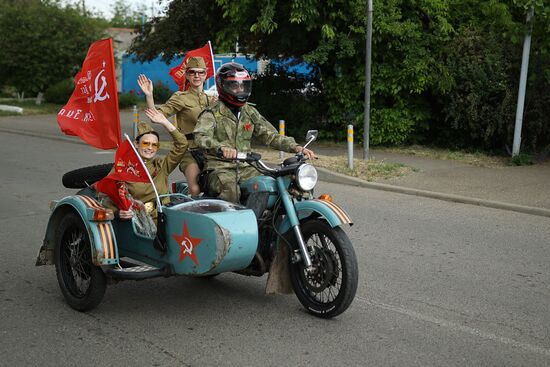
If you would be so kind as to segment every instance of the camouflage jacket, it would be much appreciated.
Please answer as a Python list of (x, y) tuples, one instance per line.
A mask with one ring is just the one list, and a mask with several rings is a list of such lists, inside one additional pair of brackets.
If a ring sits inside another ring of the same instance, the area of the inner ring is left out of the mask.
[(238, 121), (233, 113), (221, 100), (207, 108), (200, 114), (194, 131), (195, 141), (199, 147), (205, 149), (209, 154), (206, 165), (206, 169), (214, 169), (235, 167), (236, 163), (218, 159), (212, 156), (221, 147), (235, 148), (238, 152), (251, 152), (251, 143), (266, 145), (276, 150), (294, 152), (297, 145), (294, 138), (281, 135), (276, 130), (255, 108), (248, 104), (241, 107), (240, 114)]

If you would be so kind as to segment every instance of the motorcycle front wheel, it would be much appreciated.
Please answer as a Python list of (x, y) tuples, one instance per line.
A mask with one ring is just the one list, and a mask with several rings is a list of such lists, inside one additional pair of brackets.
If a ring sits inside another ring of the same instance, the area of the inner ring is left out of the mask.
[[(308, 311), (316, 316), (324, 318), (331, 318), (340, 314), (348, 308), (355, 297), (358, 281), (358, 267), (355, 253), (350, 240), (340, 227), (331, 227), (326, 221), (317, 219), (304, 222), (300, 226), (304, 241), (310, 252), (313, 267), (308, 272), (302, 261), (294, 262), (291, 250), (289, 260), (290, 278), (295, 294), (301, 303)], [(294, 238), (293, 250), (299, 248)]]

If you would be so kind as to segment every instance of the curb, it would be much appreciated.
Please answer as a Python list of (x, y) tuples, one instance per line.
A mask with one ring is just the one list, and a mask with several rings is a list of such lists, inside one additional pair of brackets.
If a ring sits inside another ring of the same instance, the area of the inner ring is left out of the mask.
[[(550, 209), (525, 206), (520, 205), (488, 200), (457, 195), (417, 189), (385, 184), (369, 182), (353, 177), (330, 171), (324, 168), (316, 167), (319, 174), (319, 179), (326, 182), (341, 184), (398, 193), (402, 194), (418, 196), (452, 202), (481, 206), (491, 208), (512, 211), (527, 214), (546, 217), (550, 217)], [(56, 136), (48, 134), (41, 134), (33, 132), (14, 129), (7, 129), (0, 126), (0, 132), (36, 137), (67, 142), (75, 144), (87, 145), (84, 142), (76, 138), (60, 136)]]
[(323, 181), (328, 182), (348, 185), (398, 193), (402, 194), (419, 196), (446, 201), (486, 207), (491, 208), (511, 211), (538, 216), (550, 217), (550, 209), (539, 208), (501, 202), (457, 195), (430, 191), (410, 188), (386, 184), (376, 183), (366, 181), (353, 177), (330, 171), (324, 168), (316, 167), (319, 174), (319, 179)]

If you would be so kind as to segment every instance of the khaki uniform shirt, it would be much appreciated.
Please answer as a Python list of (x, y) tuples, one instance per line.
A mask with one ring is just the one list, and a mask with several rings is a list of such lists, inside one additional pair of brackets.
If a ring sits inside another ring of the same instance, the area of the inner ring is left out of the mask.
[[(196, 144), (214, 155), (218, 148), (225, 147), (235, 148), (239, 152), (250, 152), (252, 142), (266, 145), (276, 150), (294, 152), (297, 145), (294, 138), (281, 135), (276, 130), (255, 108), (248, 104), (242, 105), (238, 121), (233, 113), (221, 100), (206, 109), (199, 116), (194, 132)], [(206, 165), (207, 169), (231, 168), (236, 166), (235, 162), (229, 162), (209, 156)], [(238, 165), (248, 166), (245, 162)]]
[[(145, 161), (145, 165), (149, 172), (157, 189), (159, 195), (169, 194), (168, 183), (168, 178), (170, 174), (179, 164), (187, 149), (188, 144), (184, 135), (176, 129), (171, 134), (173, 138), (174, 142), (172, 150), (164, 157), (154, 157), (153, 159)], [(155, 202), (155, 194), (151, 183), (145, 183), (127, 182), (128, 192), (136, 199), (146, 203), (151, 201)], [(169, 201), (166, 198), (164, 202)]]
[[(173, 115), (176, 115), (176, 121), (178, 129), (185, 135), (193, 133), (199, 114), (209, 105), (209, 98), (203, 91), (199, 92), (190, 87), (187, 91), (175, 92), (165, 104), (161, 105), (158, 109), (167, 118)], [(196, 148), (196, 145), (193, 140), (189, 140), (188, 144), (190, 149)]]

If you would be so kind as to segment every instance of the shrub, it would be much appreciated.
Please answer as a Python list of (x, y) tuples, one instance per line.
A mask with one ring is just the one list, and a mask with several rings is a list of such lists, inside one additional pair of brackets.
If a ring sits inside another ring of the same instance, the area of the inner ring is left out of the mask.
[(462, 28), (448, 46), (446, 63), (454, 81), (452, 88), (441, 100), (443, 116), (441, 123), (432, 125), (433, 141), (460, 148), (480, 148), (484, 150), (502, 151), (506, 143), (510, 141), (513, 127), (517, 86), (509, 79), (512, 75), (516, 76), (513, 59), (510, 55), (520, 54), (517, 47), (515, 49), (507, 42), (497, 35), (491, 34), (484, 34), (482, 30), (474, 27)]
[(168, 87), (167, 85), (159, 81), (159, 82), (155, 83), (154, 86), (154, 96), (155, 104), (163, 104), (170, 98), (173, 93)]
[(523, 153), (519, 153), (511, 158), (510, 163), (511, 165), (518, 166), (532, 165), (533, 163), (533, 157), (529, 154)]
[(415, 122), (408, 109), (403, 109), (399, 110), (394, 108), (392, 109), (371, 109), (371, 123), (369, 135), (371, 145), (376, 145), (401, 144), (405, 142), (413, 129)]
[(66, 104), (70, 98), (74, 90), (74, 81), (71, 79), (66, 79), (52, 85), (45, 90), (44, 94), (44, 98), (46, 102), (56, 104)]
[(308, 129), (320, 129), (326, 109), (322, 96), (319, 91), (319, 84), (317, 76), (313, 73), (306, 75), (288, 72), (288, 65), (276, 65), (270, 64), (264, 74), (256, 76), (253, 82), (252, 93), (250, 101), (255, 104), (259, 112), (278, 129), (278, 120), (285, 120), (285, 134), (294, 137), (299, 141), (303, 140)]
[(0, 88), (0, 97), (3, 98), (15, 98), (17, 95), (15, 88), (11, 86), (4, 86)]
[(119, 107), (120, 109), (129, 108), (133, 106), (133, 105), (137, 105), (140, 100), (140, 98), (132, 91), (131, 91), (127, 93), (119, 93), (118, 97)]

